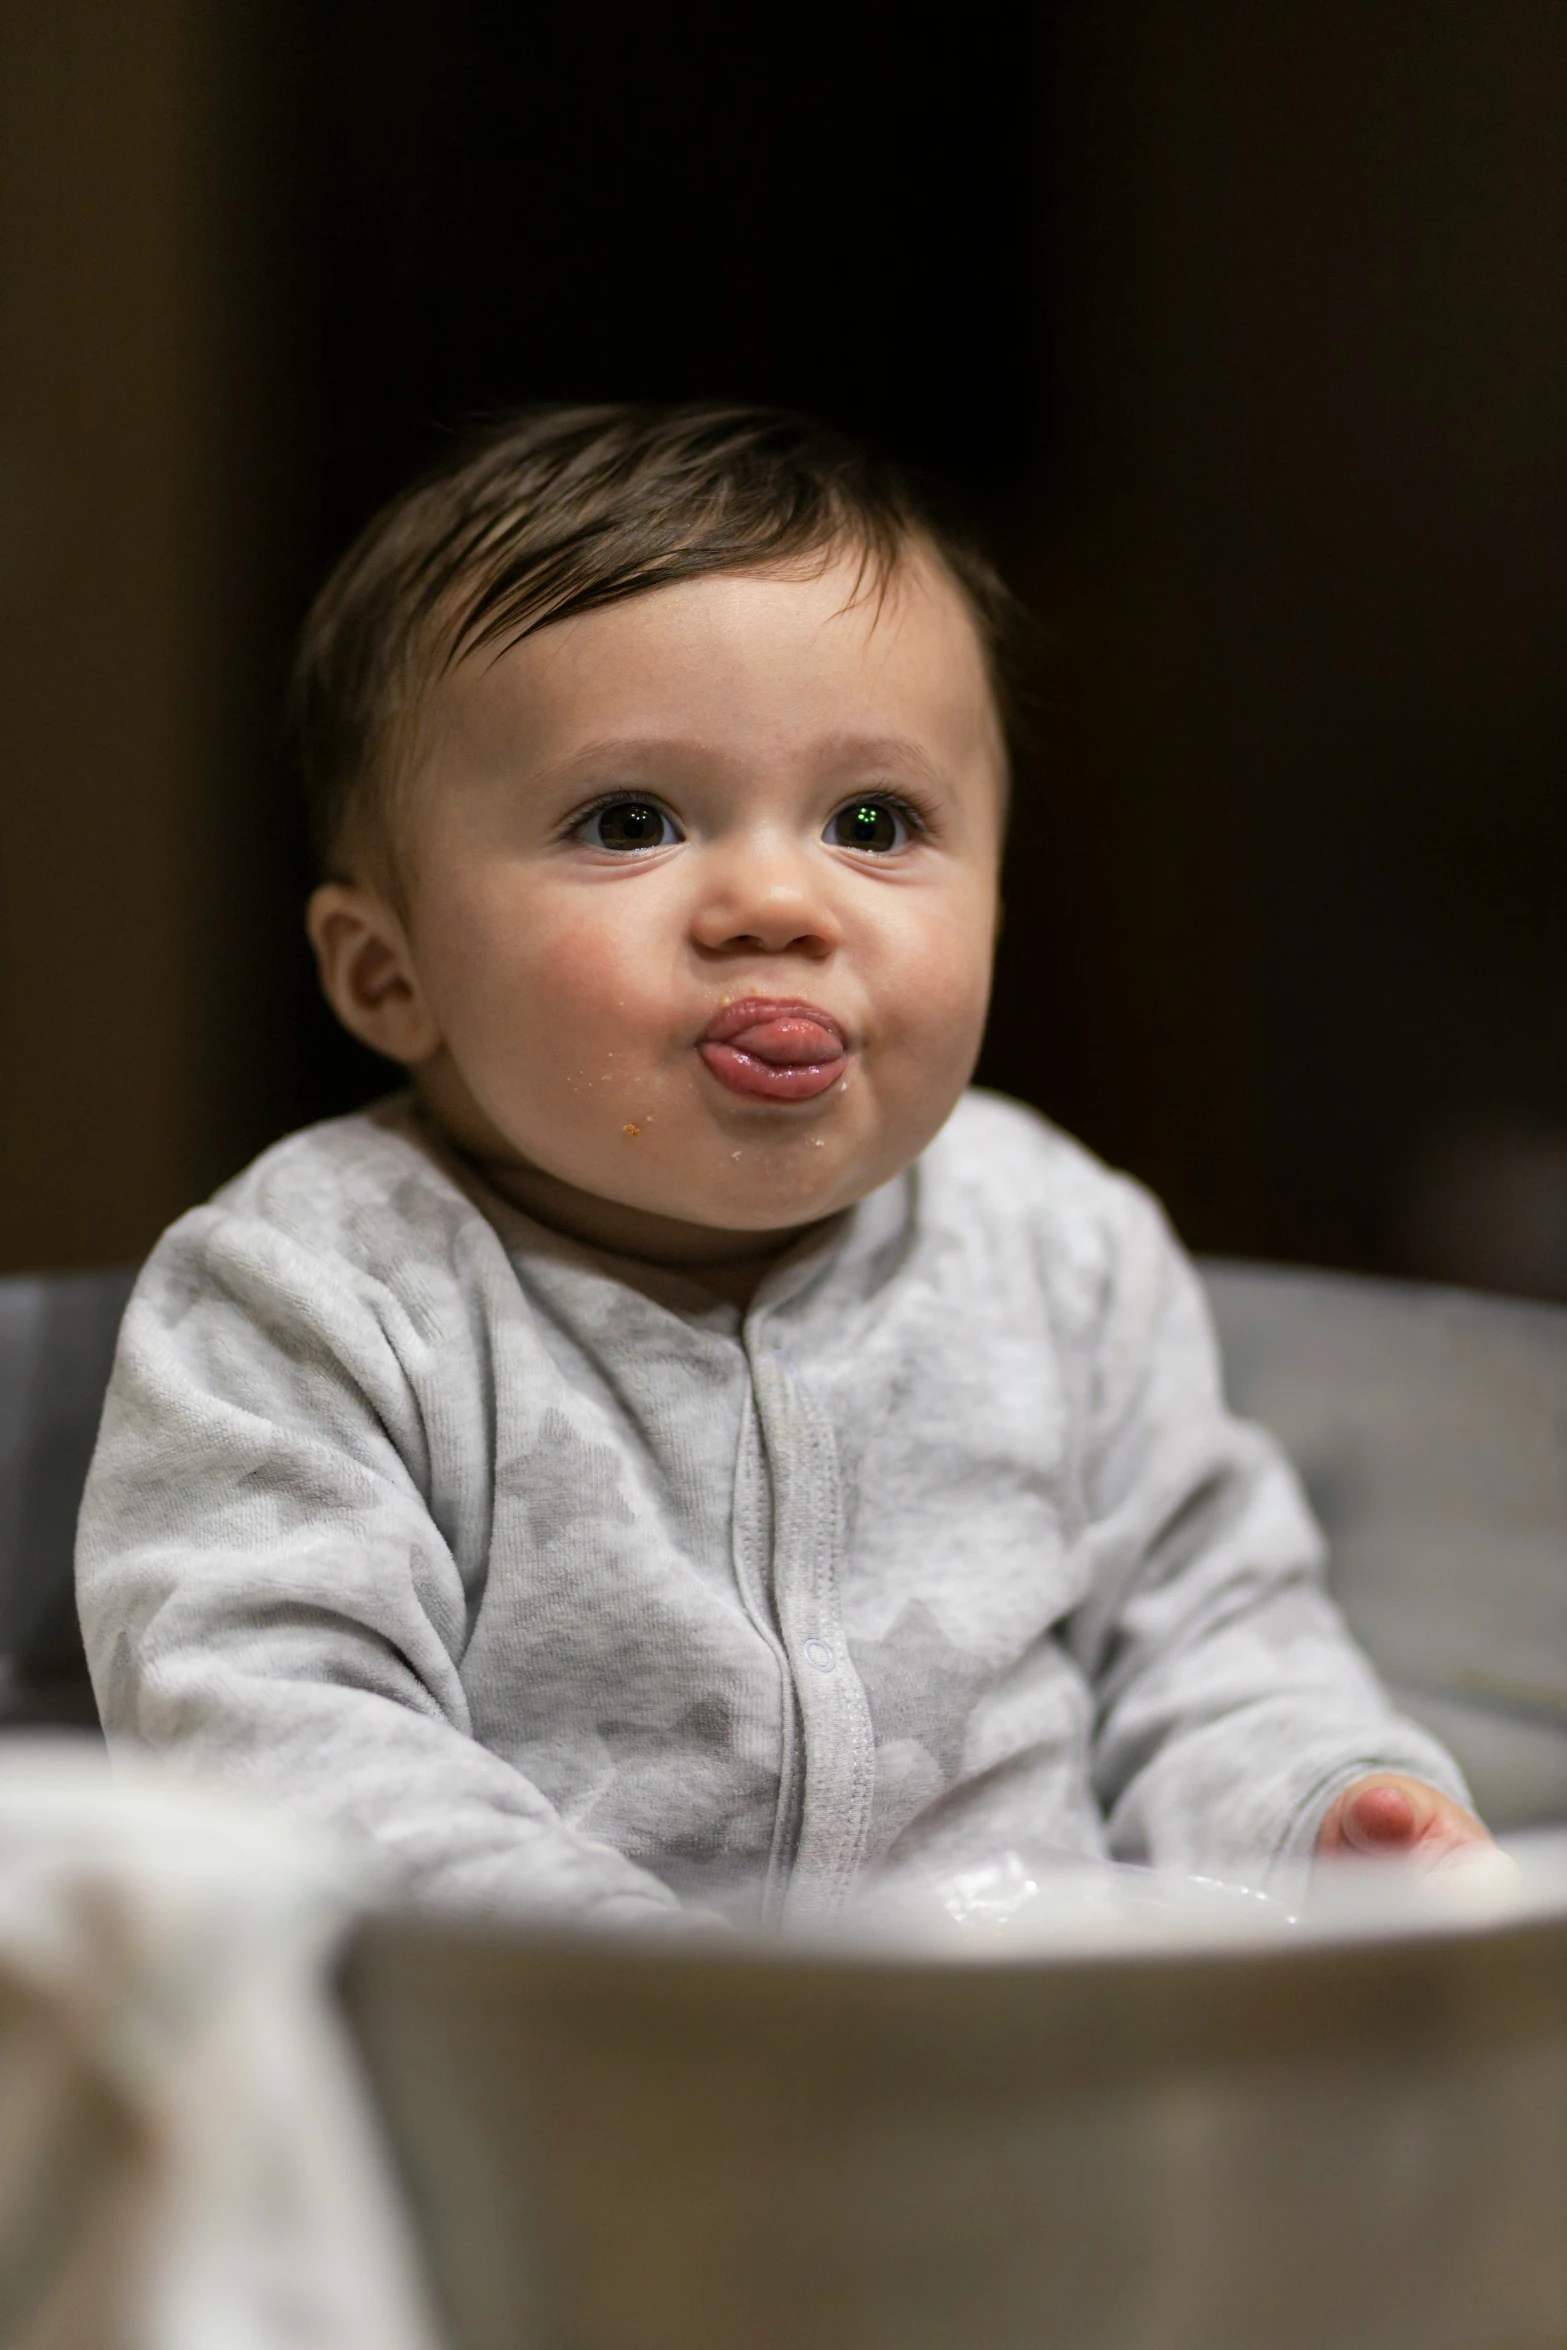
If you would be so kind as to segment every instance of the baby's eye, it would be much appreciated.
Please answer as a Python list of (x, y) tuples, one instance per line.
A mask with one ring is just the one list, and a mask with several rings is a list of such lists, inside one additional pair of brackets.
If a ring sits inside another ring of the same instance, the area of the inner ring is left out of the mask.
[(848, 802), (830, 818), (823, 836), (831, 845), (883, 853), (907, 845), (912, 829), (907, 813), (896, 801), (886, 798), (865, 798)]
[(668, 813), (654, 802), (627, 798), (596, 807), (574, 829), (574, 836), (593, 847), (622, 852), (644, 851), (670, 845), (681, 837)]

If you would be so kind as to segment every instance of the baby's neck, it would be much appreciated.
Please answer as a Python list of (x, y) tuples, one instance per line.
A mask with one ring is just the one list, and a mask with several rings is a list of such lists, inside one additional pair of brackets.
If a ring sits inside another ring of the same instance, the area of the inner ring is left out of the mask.
[(813, 1225), (809, 1224), (773, 1231), (726, 1230), (688, 1223), (635, 1208), (581, 1190), (508, 1152), (492, 1152), (476, 1146), (477, 1138), (457, 1135), (441, 1121), (448, 1144), (453, 1144), (498, 1195), (542, 1225), (594, 1249), (681, 1274), (725, 1301), (744, 1309), (775, 1264)]
[(591, 1247), (682, 1274), (731, 1304), (745, 1308), (774, 1264), (810, 1227), (765, 1233), (717, 1230), (656, 1215), (585, 1193), (533, 1166), (479, 1162), (480, 1170), (492, 1188), (539, 1223)]

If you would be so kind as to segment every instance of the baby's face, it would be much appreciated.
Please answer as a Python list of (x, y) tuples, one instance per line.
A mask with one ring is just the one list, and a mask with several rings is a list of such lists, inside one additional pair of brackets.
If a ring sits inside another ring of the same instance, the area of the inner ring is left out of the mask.
[(605, 1245), (701, 1261), (700, 1236), (783, 1234), (851, 1204), (908, 1164), (938, 1130), (971, 1073), (986, 1011), (995, 924), (1003, 762), (993, 702), (972, 624), (947, 578), (921, 559), (904, 562), (882, 600), (855, 600), (857, 562), (844, 558), (815, 579), (747, 572), (680, 584), (548, 627), (501, 654), (469, 657), (432, 694), (400, 839), (408, 902), (401, 935), (410, 1019), (402, 1047), (438, 1115), (511, 1197)]

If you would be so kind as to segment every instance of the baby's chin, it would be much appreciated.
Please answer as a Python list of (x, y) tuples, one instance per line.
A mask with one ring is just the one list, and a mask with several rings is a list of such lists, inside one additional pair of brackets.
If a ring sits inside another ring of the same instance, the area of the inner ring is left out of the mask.
[(616, 1220), (633, 1219), (666, 1236), (672, 1254), (721, 1253), (730, 1241), (784, 1245), (802, 1230), (847, 1210), (886, 1179), (881, 1170), (820, 1164), (808, 1168), (766, 1163), (767, 1153), (740, 1145), (741, 1157), (722, 1169), (693, 1171), (689, 1179), (618, 1182), (595, 1190), (574, 1186), (572, 1196), (584, 1215)]
[[(670, 1185), (658, 1184), (658, 1205), (696, 1224), (735, 1232), (784, 1234), (844, 1212), (907, 1168), (931, 1138), (923, 1128), (912, 1134), (877, 1126), (870, 1131), (832, 1118), (785, 1131), (759, 1123), (748, 1131), (731, 1131), (692, 1155), (692, 1162)], [(638, 1198), (654, 1206), (654, 1187), (650, 1185)]]
[(664, 1138), (627, 1120), (623, 1153), (612, 1154), (606, 1167), (602, 1154), (530, 1153), (516, 1146), (470, 1155), (494, 1190), (540, 1222), (601, 1250), (689, 1269), (781, 1250), (806, 1231), (851, 1207), (898, 1170), (879, 1153), (834, 1151), (826, 1137), (799, 1136), (782, 1149), (774, 1137)]
[(598, 1248), (667, 1264), (691, 1266), (787, 1245), (802, 1232), (852, 1207), (918, 1156), (940, 1118), (899, 1118), (865, 1092), (827, 1104), (787, 1107), (694, 1103), (683, 1088), (661, 1098), (656, 1087), (618, 1105), (601, 1096), (586, 1119), (580, 1106), (552, 1124), (540, 1118), (538, 1102), (498, 1101), (481, 1110), (475, 1094), (449, 1066), (420, 1075), (420, 1089), (436, 1122), (497, 1192), (536, 1220)]

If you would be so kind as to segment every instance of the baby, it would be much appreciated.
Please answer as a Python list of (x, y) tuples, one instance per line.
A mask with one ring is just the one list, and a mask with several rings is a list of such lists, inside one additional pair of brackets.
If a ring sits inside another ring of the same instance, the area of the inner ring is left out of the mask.
[(350, 1031), (410, 1072), (408, 1094), (285, 1140), (158, 1244), (130, 1304), (81, 1526), (79, 1600), (109, 1737), (175, 1751), (376, 1840), (422, 1900), (609, 1921), (704, 1913), (829, 1918), (870, 1872), (935, 1871), (1005, 1848), (1148, 1860), (1263, 1883), (1325, 1851), (1372, 1847), (1440, 1858), (1484, 1836), (1446, 1753), (1389, 1705), (1319, 1585), (1319, 1544), (1288, 1468), (1265, 1435), (1226, 1416), (1202, 1293), (1150, 1198), (1026, 1109), (966, 1090), (986, 1017), (1008, 773), (999, 674), (1005, 592), (896, 478), (819, 428), (764, 411), (591, 409), (528, 415), (391, 506), (344, 560), (307, 622), (296, 709), (326, 875), (308, 913), (325, 992)]

